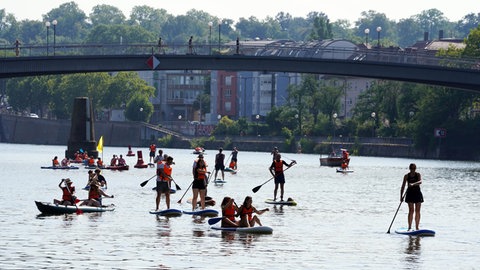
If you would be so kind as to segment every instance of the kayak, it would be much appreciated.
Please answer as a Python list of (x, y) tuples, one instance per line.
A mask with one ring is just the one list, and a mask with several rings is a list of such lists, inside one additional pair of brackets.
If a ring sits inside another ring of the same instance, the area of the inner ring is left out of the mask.
[(417, 236), (435, 236), (435, 231), (427, 229), (414, 230), (410, 230), (410, 231), (406, 228), (400, 228), (396, 230), (395, 229), (395, 233), (404, 235)]
[(345, 169), (337, 168), (336, 171), (338, 173), (353, 173), (354, 171), (349, 169)]
[(184, 214), (194, 215), (199, 216), (210, 217), (214, 217), (218, 216), (219, 212), (217, 210), (211, 209), (203, 209), (205, 210), (187, 211), (183, 211)]
[(256, 234), (270, 234), (274, 233), (272, 228), (267, 226), (247, 227), (224, 227), (212, 226), (211, 229), (216, 230), (218, 230), (230, 232), (247, 233)]
[(151, 211), (148, 213), (152, 214), (169, 217), (177, 217), (182, 215), (182, 211), (177, 209), (165, 209), (167, 210), (155, 211)]
[(67, 169), (65, 170), (72, 169), (79, 169), (79, 167), (75, 166), (41, 166), (41, 169), (55, 169), (53, 170), (62, 169)]
[(35, 203), (39, 211), (43, 214), (53, 215), (66, 214), (70, 214), (75, 213), (79, 210), (84, 213), (99, 212), (113, 211), (115, 208), (112, 206), (101, 207), (83, 206), (77, 206), (71, 205), (69, 206), (53, 204), (52, 203), (35, 201)]
[(297, 202), (290, 198), (287, 199), (289, 200), (283, 201), (279, 201), (277, 200), (275, 201), (271, 199), (267, 199), (264, 203), (276, 205), (281, 205), (296, 206), (297, 204)]

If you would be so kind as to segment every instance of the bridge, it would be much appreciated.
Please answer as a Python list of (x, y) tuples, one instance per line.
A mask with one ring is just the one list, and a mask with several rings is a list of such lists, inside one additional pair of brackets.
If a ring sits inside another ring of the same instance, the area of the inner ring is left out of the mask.
[(480, 59), (471, 59), (447, 57), (439, 57), (425, 53), (419, 53), (381, 48), (362, 49), (358, 47), (328, 47), (308, 46), (308, 44), (298, 44), (276, 43), (278, 44), (261, 46), (232, 44), (191, 46), (180, 45), (160, 46), (153, 44), (60, 44), (53, 47), (41, 45), (22, 46), (18, 57), (7, 52), (15, 51), (15, 47), (0, 47), (0, 78), (12, 78), (16, 77), (79, 73), (154, 70), (214, 70), (247, 71), (290, 72), (361, 77), (419, 83), (476, 91), (480, 91)]

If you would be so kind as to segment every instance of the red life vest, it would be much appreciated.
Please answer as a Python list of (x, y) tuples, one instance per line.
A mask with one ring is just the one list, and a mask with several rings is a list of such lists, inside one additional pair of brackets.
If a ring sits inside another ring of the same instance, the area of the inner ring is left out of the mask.
[(95, 188), (91, 187), (90, 187), (88, 199), (94, 199), (98, 200), (101, 196), (99, 190)]
[[(164, 172), (167, 176), (171, 176), (172, 170), (173, 168), (169, 165), (165, 163), (163, 166), (163, 170)], [(160, 174), (160, 178), (164, 181), (168, 181), (169, 179), (169, 178), (164, 176)]]
[(233, 204), (229, 207), (224, 209), (224, 216), (231, 220), (231, 221), (235, 221), (235, 208)]
[(248, 216), (248, 220), (251, 221), (252, 219), (253, 208), (251, 205), (250, 208), (247, 208), (244, 206), (243, 205), (241, 215), (246, 215)]
[(279, 173), (283, 172), (283, 160), (278, 160), (280, 161), (274, 160), (275, 168), (275, 172)]
[(68, 189), (66, 186), (61, 188), (63, 193), (62, 198), (63, 201), (72, 201), (72, 193), (75, 191), (75, 187), (73, 186), (68, 187)]

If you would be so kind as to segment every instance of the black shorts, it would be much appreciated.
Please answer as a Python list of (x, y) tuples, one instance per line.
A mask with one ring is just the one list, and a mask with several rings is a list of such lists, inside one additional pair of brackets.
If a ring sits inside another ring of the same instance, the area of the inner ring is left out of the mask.
[(280, 174), (276, 176), (275, 177), (275, 184), (284, 184), (285, 182), (285, 178), (283, 173), (281, 174)]
[(170, 187), (168, 183), (169, 182), (161, 181), (157, 181), (156, 187), (157, 193), (170, 193)]
[(215, 170), (218, 170), (216, 171), (220, 170), (224, 171), (225, 167), (224, 164), (216, 164), (215, 166)]
[(155, 151), (151, 152), (149, 154), (150, 157), (155, 157)]
[(205, 180), (194, 180), (192, 185), (192, 189), (197, 189), (202, 190), (206, 189), (206, 185)]
[(420, 189), (419, 188), (411, 189), (413, 188), (408, 188), (406, 193), (405, 200), (406, 203), (422, 203), (424, 202), (423, 195)]

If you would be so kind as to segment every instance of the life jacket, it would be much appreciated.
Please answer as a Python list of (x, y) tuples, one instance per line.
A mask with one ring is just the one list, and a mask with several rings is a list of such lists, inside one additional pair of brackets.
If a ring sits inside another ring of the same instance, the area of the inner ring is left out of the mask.
[(61, 163), (62, 166), (68, 166), (68, 158), (67, 160), (66, 158), (62, 160)]
[(253, 208), (251, 205), (250, 208), (246, 208), (244, 205), (242, 208), (241, 215), (244, 216), (242, 215), (247, 215), (249, 221), (251, 221), (252, 220)]
[[(62, 200), (65, 201), (72, 201), (72, 194), (75, 190), (75, 188), (74, 186), (70, 186), (68, 189), (65, 185), (63, 188), (62, 186), (62, 193), (63, 191)], [(70, 192), (69, 190), (70, 188)]]
[(205, 162), (205, 166), (199, 166), (198, 159), (195, 164), (196, 164), (194, 172), (194, 179), (203, 180), (207, 179), (206, 178), (206, 164)]
[(99, 167), (103, 167), (103, 161), (102, 160), (98, 160), (97, 162), (97, 166)]
[(229, 168), (234, 169), (235, 167), (235, 161), (231, 161), (229, 165)]
[(89, 192), (88, 199), (96, 199), (96, 200), (100, 199), (101, 196), (99, 192), (98, 188), (96, 189), (91, 186)]
[(229, 207), (224, 209), (224, 216), (231, 220), (231, 221), (235, 221), (235, 208), (233, 204)]
[(280, 161), (274, 160), (275, 168), (275, 172), (279, 173), (283, 172), (283, 160), (278, 160)]
[(152, 144), (152, 145), (149, 146), (150, 150), (150, 152), (155, 152), (156, 148), (156, 146)]
[(89, 158), (88, 161), (88, 165), (90, 166), (94, 166), (95, 164), (95, 160), (93, 158)]
[(54, 159), (52, 160), (53, 166), (59, 166), (60, 165), (58, 159)]
[[(173, 168), (169, 165), (165, 163), (163, 167), (164, 174), (165, 173), (167, 176), (171, 176), (172, 170)], [(160, 177), (163, 181), (167, 181), (170, 179), (162, 175), (160, 175)]]

